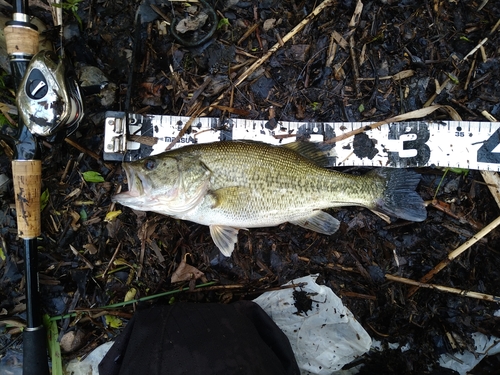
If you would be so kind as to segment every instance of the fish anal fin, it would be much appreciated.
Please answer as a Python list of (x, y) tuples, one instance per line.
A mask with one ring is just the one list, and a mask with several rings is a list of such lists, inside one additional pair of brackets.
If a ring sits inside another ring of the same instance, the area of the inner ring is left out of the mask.
[(231, 227), (218, 225), (209, 226), (212, 239), (223, 255), (227, 257), (231, 256), (232, 252), (236, 243), (239, 229)]
[(374, 210), (371, 211), (378, 216), (383, 220), (389, 224), (391, 224), (391, 218), (386, 214), (382, 212)]
[(311, 215), (298, 219), (289, 222), (300, 226), (306, 229), (318, 232), (323, 234), (330, 235), (334, 233), (338, 230), (340, 226), (340, 222), (335, 218), (329, 214), (325, 212), (321, 211), (314, 211)]

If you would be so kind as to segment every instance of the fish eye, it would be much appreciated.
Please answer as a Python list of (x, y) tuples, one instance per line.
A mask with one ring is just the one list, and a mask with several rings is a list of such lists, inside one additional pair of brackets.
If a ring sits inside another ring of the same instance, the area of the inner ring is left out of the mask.
[(154, 170), (156, 168), (157, 164), (156, 159), (149, 159), (145, 160), (143, 165), (146, 170)]

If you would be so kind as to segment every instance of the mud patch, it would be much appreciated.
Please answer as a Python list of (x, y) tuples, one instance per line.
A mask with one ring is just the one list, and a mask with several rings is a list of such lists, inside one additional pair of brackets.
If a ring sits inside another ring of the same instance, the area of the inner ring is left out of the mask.
[(375, 146), (375, 140), (369, 138), (369, 136), (364, 133), (355, 135), (353, 143), (353, 151), (356, 156), (360, 158), (367, 158), (371, 160), (376, 156), (379, 151)]

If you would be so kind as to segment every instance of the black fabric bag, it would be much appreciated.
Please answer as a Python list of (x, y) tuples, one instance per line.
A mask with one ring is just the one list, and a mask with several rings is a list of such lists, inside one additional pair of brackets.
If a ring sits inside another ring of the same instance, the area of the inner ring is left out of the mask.
[(178, 303), (171, 305), (157, 305), (136, 313), (99, 365), (99, 375), (178, 375), (182, 374), (193, 375), (245, 375), (299, 375), (300, 373), (287, 337), (258, 305), (250, 301), (240, 301), (229, 305), (206, 303)]

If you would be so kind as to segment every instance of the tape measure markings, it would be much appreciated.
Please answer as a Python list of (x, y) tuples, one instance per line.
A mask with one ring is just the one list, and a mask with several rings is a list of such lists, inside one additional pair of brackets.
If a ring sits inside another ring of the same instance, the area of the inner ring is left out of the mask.
[[(443, 121), (439, 122), (419, 121), (409, 121), (384, 125), (332, 144), (329, 153), (331, 166), (375, 166), (408, 167), (438, 166), (500, 171), (500, 123), (465, 121)], [(266, 120), (229, 119), (222, 123), (217, 118), (198, 118), (173, 148), (181, 147), (188, 144), (216, 142), (222, 140), (254, 140), (277, 145), (289, 143), (303, 138), (316, 142), (321, 142), (360, 128), (370, 126), (365, 122), (297, 122)], [(109, 112), (106, 114), (104, 160), (129, 161), (160, 153), (175, 139), (190, 117), (180, 116), (141, 115), (133, 114), (129, 115), (129, 123), (128, 134), (148, 136), (157, 138), (157, 144), (151, 147), (128, 140), (125, 131), (125, 114), (121, 112)], [(124, 158), (124, 148), (128, 151)]]

